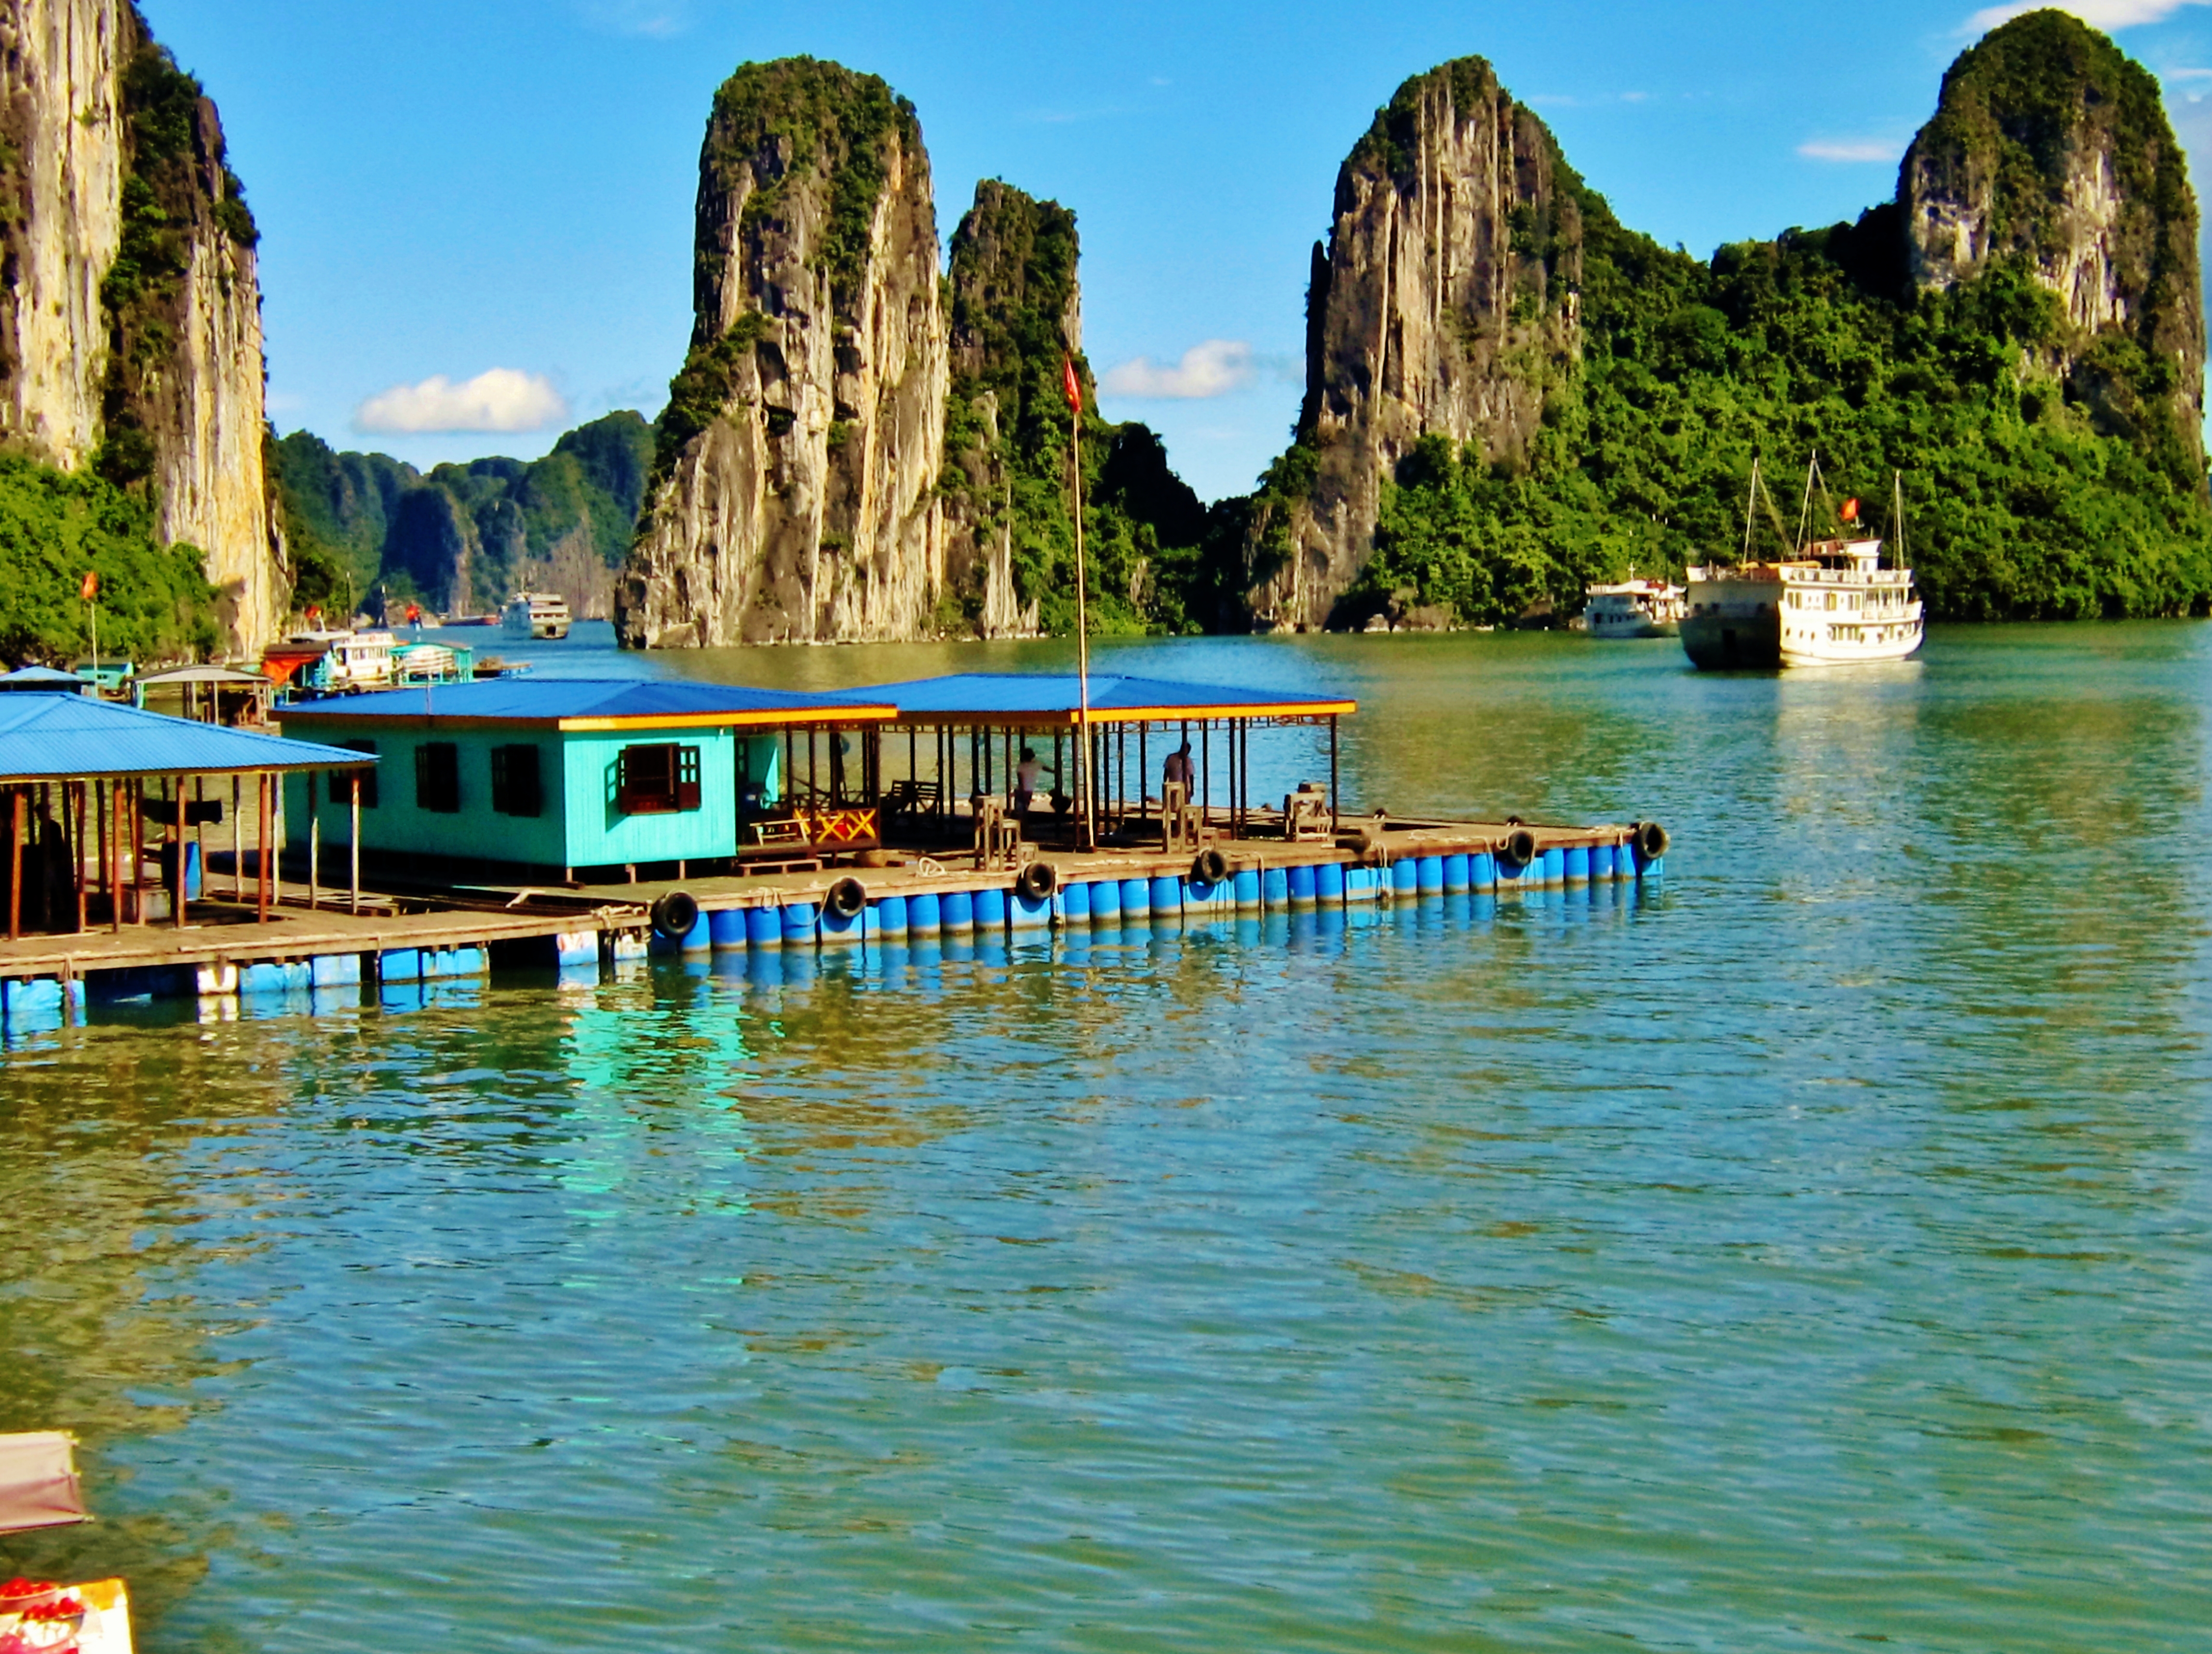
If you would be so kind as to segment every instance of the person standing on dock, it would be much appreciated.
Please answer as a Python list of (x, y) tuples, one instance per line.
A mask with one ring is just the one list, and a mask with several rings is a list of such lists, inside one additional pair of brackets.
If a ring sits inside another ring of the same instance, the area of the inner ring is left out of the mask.
[(1163, 773), (1164, 786), (1181, 784), (1185, 789), (1187, 795), (1194, 777), (1190, 741), (1186, 738), (1176, 750), (1170, 753), (1164, 763)]
[(1042, 766), (1032, 749), (1025, 745), (1021, 749), (1012, 798), (1012, 813), (1018, 818), (1029, 812), (1033, 797), (1039, 789), (1042, 778)]

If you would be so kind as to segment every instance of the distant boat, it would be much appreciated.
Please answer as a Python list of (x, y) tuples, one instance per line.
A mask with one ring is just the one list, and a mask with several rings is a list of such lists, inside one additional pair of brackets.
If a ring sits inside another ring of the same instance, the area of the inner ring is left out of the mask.
[(1587, 605), (1582, 617), (1583, 628), (1595, 639), (1650, 638), (1675, 635), (1684, 612), (1684, 589), (1664, 581), (1633, 579), (1616, 584), (1593, 584), (1586, 588)]
[[(1687, 611), (1679, 629), (1686, 652), (1695, 666), (1705, 669), (1798, 667), (1903, 660), (1918, 649), (1924, 637), (1923, 605), (1913, 592), (1911, 569), (1904, 566), (1901, 475), (1893, 479), (1893, 531), (1900, 543), (1894, 566), (1882, 567), (1883, 539), (1804, 538), (1819, 474), (1816, 459), (1809, 471), (1798, 543), (1790, 556), (1772, 562), (1751, 558), (1753, 508), (1761, 492), (1756, 459), (1747, 513), (1744, 560), (1732, 565), (1708, 564), (1688, 569)], [(1856, 522), (1857, 502), (1850, 501), (1843, 512), (1845, 521)]]
[(510, 599), (504, 611), (504, 631), (510, 639), (559, 640), (568, 636), (572, 622), (566, 599), (558, 594), (522, 593)]
[(393, 676), (396, 638), (388, 629), (362, 630), (313, 629), (295, 633), (264, 651), (263, 672), (273, 683), (325, 693), (339, 693), (387, 688)]
[(489, 627), (501, 624), (502, 617), (498, 611), (479, 615), (468, 615), (448, 617), (441, 623), (447, 627)]

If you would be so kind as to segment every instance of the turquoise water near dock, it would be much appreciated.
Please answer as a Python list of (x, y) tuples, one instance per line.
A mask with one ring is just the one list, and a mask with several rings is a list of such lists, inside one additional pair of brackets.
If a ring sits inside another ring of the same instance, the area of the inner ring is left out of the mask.
[[(2194, 1650), (2212, 1615), (2212, 1064), (2207, 1064), (2209, 628), (2178, 624), (1938, 629), (1914, 663), (1784, 678), (1697, 676), (1673, 646), (1509, 635), (1102, 644), (1102, 669), (1351, 691), (1346, 791), (1397, 811), (1664, 822), (1675, 836), (1662, 891), (1626, 889), (911, 951), (636, 964), (605, 983), (441, 982), (401, 1009), (331, 999), (210, 1024), (161, 1006), (21, 1042), (0, 1064), (0, 1427), (78, 1430), (100, 1523), (0, 1542), (0, 1570), (130, 1577), (145, 1650)], [(1066, 661), (1059, 643), (624, 658), (578, 631), (540, 670), (685, 672), (793, 686)], [(1261, 794), (1312, 773), (1310, 733), (1254, 739)]]

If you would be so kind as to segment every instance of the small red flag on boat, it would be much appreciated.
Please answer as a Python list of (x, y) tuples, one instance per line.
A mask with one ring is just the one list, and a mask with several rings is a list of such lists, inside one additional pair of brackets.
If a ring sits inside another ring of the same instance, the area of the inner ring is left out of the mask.
[(97, 598), (99, 587), (99, 578), (96, 570), (88, 570), (83, 577), (81, 587), (81, 599), (89, 604)]
[(1846, 522), (1856, 522), (1858, 518), (1860, 502), (1856, 497), (1847, 498), (1841, 510), (1841, 519)]
[(1080, 413), (1081, 394), (1079, 384), (1071, 357), (1063, 356), (1063, 395), (1072, 412)]

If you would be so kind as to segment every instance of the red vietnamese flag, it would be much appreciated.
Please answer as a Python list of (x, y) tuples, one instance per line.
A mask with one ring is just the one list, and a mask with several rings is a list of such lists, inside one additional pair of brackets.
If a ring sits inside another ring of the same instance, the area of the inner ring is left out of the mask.
[(96, 571), (88, 569), (84, 575), (81, 586), (81, 599), (89, 604), (97, 598), (99, 587), (99, 578)]
[(1081, 394), (1079, 384), (1071, 357), (1063, 356), (1063, 396), (1072, 411), (1079, 414), (1081, 406)]
[(1860, 502), (1855, 497), (1846, 499), (1840, 514), (1843, 520), (1848, 523), (1856, 523), (1858, 518)]

